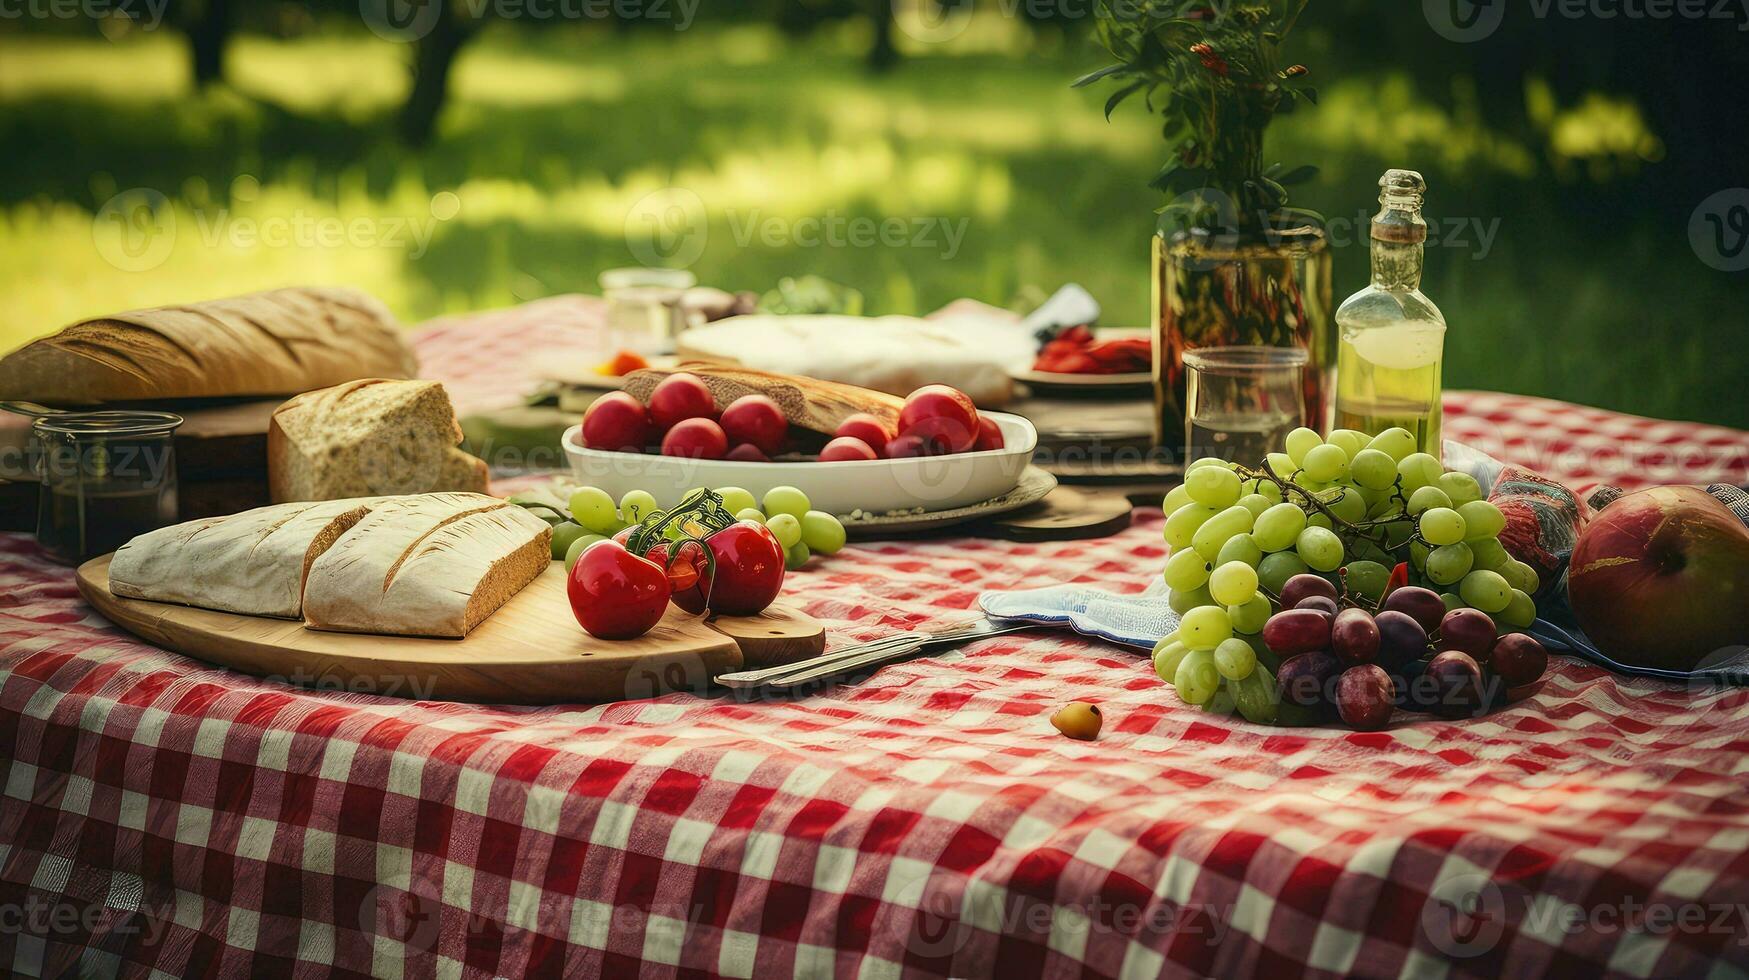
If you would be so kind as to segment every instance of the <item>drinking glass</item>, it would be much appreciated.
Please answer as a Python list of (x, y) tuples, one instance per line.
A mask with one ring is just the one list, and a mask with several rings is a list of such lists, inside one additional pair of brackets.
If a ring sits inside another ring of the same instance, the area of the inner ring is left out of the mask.
[(1306, 416), (1304, 378), (1310, 356), (1304, 348), (1257, 346), (1205, 347), (1185, 352), (1186, 386), (1185, 463), (1208, 456), (1256, 467), (1270, 451), (1280, 451), (1289, 432), (1304, 423)]
[(144, 411), (101, 411), (49, 415), (37, 419), (33, 425), (40, 482), (37, 539), (53, 560), (73, 565), (114, 550), (137, 535), (175, 522), (177, 514), (177, 484), (173, 432), (184, 420), (173, 413)]
[(665, 353), (674, 351), (676, 337), (689, 326), (682, 303), (686, 290), (696, 285), (696, 276), (685, 270), (661, 268), (620, 268), (607, 270), (600, 274), (599, 282), (608, 305), (607, 319), (609, 336), (615, 349), (626, 348), (646, 353)]

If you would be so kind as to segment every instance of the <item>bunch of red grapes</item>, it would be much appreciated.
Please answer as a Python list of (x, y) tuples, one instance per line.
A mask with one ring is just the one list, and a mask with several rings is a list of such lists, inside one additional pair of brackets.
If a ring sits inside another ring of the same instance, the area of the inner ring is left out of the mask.
[(1370, 731), (1384, 728), (1396, 707), (1452, 718), (1475, 717), (1505, 703), (1508, 691), (1538, 681), (1547, 666), (1547, 652), (1535, 638), (1517, 631), (1499, 635), (1492, 617), (1474, 608), (1449, 609), (1437, 593), (1420, 587), (1400, 587), (1387, 594), (1375, 611), (1353, 605), (1344, 607), (1336, 587), (1324, 577), (1305, 573), (1287, 580), (1280, 594), (1282, 611), (1269, 618), (1261, 634), (1266, 646), (1282, 660), (1276, 676), (1282, 708), (1292, 705), (1313, 721), (1334, 714), (1355, 730)]

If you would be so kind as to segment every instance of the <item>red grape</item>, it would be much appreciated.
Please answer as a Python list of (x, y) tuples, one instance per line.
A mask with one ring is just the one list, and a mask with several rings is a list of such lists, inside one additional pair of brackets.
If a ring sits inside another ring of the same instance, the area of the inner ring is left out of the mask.
[(1270, 650), (1283, 657), (1325, 650), (1330, 646), (1332, 618), (1318, 610), (1291, 610), (1275, 614), (1265, 624), (1262, 636)]
[(1337, 686), (1336, 699), (1339, 715), (1346, 724), (1358, 731), (1375, 731), (1386, 727), (1395, 706), (1395, 688), (1390, 678), (1382, 668), (1371, 664), (1350, 667), (1341, 675)]
[(860, 439), (878, 454), (885, 455), (887, 444), (895, 437), (892, 429), (875, 416), (868, 413), (854, 413), (843, 420), (836, 429), (834, 436), (852, 436)]
[(1389, 610), (1378, 614), (1374, 619), (1380, 638), (1376, 661), (1388, 669), (1397, 669), (1419, 659), (1426, 653), (1428, 642), (1426, 632), (1414, 618), (1401, 611)]
[(1369, 664), (1377, 657), (1381, 643), (1381, 633), (1372, 615), (1361, 609), (1351, 608), (1338, 613), (1332, 626), (1331, 637), (1332, 652), (1346, 665)]
[(584, 446), (591, 449), (631, 452), (641, 452), (650, 440), (650, 419), (644, 406), (627, 392), (615, 391), (602, 396), (589, 405), (582, 420), (581, 435)]
[(1495, 644), (1496, 626), (1490, 616), (1480, 610), (1464, 607), (1445, 614), (1439, 625), (1439, 638), (1436, 645), (1439, 651), (1457, 650), (1468, 654), (1480, 660), (1486, 660)]
[(823, 449), (818, 457), (820, 462), (865, 461), (875, 460), (879, 458), (871, 447), (860, 439), (852, 436), (840, 436), (830, 441)]
[(779, 453), (788, 431), (788, 423), (776, 402), (764, 395), (750, 394), (737, 399), (729, 404), (721, 413), (720, 424), (731, 442), (751, 444), (767, 455)]
[(1419, 624), (1424, 632), (1431, 633), (1440, 623), (1441, 619), (1446, 613), (1446, 607), (1438, 594), (1428, 589), (1409, 586), (1396, 589), (1387, 596), (1380, 609), (1406, 613)]
[(1510, 687), (1517, 687), (1534, 682), (1541, 677), (1547, 666), (1547, 652), (1540, 642), (1526, 634), (1514, 633), (1501, 637), (1494, 643), (1490, 658), (1490, 668)]
[(1481, 667), (1469, 654), (1458, 651), (1446, 651), (1435, 656), (1428, 664), (1424, 674), (1431, 686), (1429, 693), (1429, 708), (1433, 713), (1450, 718), (1475, 716), (1486, 704)]
[(1331, 683), (1341, 671), (1341, 665), (1331, 653), (1320, 650), (1294, 657), (1284, 662), (1277, 672), (1278, 689), (1282, 700), (1301, 707), (1310, 708), (1328, 703)]
[(1324, 596), (1334, 601), (1339, 599), (1339, 593), (1332, 583), (1318, 575), (1303, 573), (1290, 577), (1283, 586), (1280, 598), (1282, 607), (1290, 610), (1296, 608), (1302, 600), (1312, 596)]
[(933, 444), (916, 433), (906, 433), (891, 440), (886, 447), (886, 457), (894, 459), (940, 455)]
[(1307, 609), (1321, 611), (1332, 617), (1336, 616), (1341, 610), (1336, 600), (1330, 597), (1321, 595), (1315, 595), (1306, 597), (1291, 608), (1303, 610)]
[(659, 429), (666, 430), (687, 419), (694, 418), (716, 419), (717, 413), (714, 398), (709, 389), (698, 376), (679, 371), (660, 382), (651, 393), (649, 409), (651, 418)]
[(683, 420), (671, 428), (662, 441), (661, 451), (663, 455), (707, 459), (723, 459), (728, 450), (728, 440), (721, 427), (714, 421), (704, 418), (691, 418)]

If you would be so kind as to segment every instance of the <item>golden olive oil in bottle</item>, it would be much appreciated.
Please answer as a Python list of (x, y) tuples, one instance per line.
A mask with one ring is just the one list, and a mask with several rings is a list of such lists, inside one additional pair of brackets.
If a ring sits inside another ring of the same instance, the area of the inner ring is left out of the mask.
[(1381, 211), (1371, 220), (1371, 283), (1343, 303), (1336, 314), (1339, 337), (1335, 426), (1375, 434), (1391, 427), (1403, 427), (1415, 436), (1419, 450), (1441, 457), (1441, 368), (1446, 325), (1442, 312), (1420, 291), (1427, 227), (1421, 213), (1425, 192), (1423, 176), (1413, 171), (1390, 170), (1381, 179)]

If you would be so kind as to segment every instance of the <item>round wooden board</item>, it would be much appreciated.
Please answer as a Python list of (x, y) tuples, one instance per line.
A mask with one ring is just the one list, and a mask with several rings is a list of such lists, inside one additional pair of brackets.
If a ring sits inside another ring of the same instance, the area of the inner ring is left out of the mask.
[(851, 540), (868, 540), (926, 534), (1024, 508), (1045, 498), (1057, 485), (1056, 477), (1036, 466), (1028, 465), (1015, 488), (1002, 496), (968, 506), (939, 511), (893, 514), (865, 514), (859, 517), (837, 514)]
[(816, 620), (793, 608), (776, 604), (759, 616), (707, 621), (671, 606), (665, 618), (644, 637), (620, 642), (596, 640), (579, 628), (566, 598), (564, 566), (557, 561), (465, 638), (458, 640), (329, 632), (306, 629), (300, 621), (269, 619), (115, 596), (109, 589), (109, 555), (86, 562), (77, 570), (77, 587), (88, 602), (112, 622), (156, 645), (244, 672), (307, 686), (421, 699), (533, 704), (632, 700), (678, 691), (706, 694), (714, 676), (746, 667), (785, 663), (817, 655), (824, 649), (824, 630)]
[(1059, 486), (1035, 505), (981, 522), (977, 531), (988, 536), (1023, 542), (1061, 541), (1104, 537), (1120, 532), (1129, 526), (1133, 507), (1129, 500), (1121, 494), (1088, 492), (1065, 486)]

